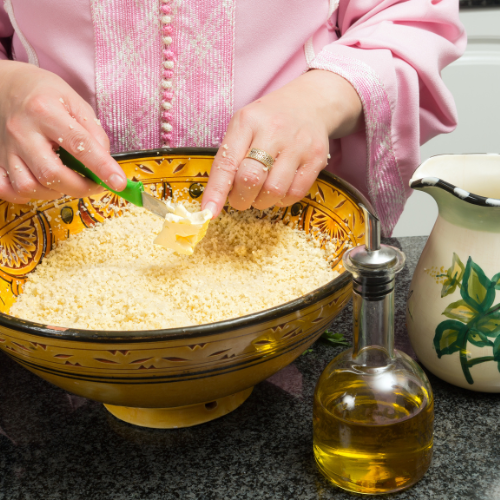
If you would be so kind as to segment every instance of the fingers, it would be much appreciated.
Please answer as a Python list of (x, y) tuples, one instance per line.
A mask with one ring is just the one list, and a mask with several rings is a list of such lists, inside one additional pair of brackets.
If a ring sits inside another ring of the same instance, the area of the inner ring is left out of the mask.
[(290, 206), (298, 202), (305, 197), (319, 174), (321, 167), (312, 163), (305, 163), (299, 167), (287, 192), (285, 197), (281, 201), (280, 206)]
[(15, 192), (10, 182), (7, 172), (4, 168), (0, 167), (0, 197), (4, 200), (12, 203), (21, 204), (25, 204), (30, 201), (30, 197), (24, 197), (20, 196), (17, 192)]
[[(229, 201), (231, 206), (239, 210), (244, 210), (249, 208), (253, 205), (255, 206), (254, 202), (259, 195), (268, 177), (268, 168), (257, 160), (245, 157), (240, 164), (235, 176), (234, 186), (229, 196)], [(279, 143), (273, 143), (263, 136), (258, 134), (246, 150), (245, 156), (250, 148), (255, 148), (264, 151), (275, 159), (278, 154)]]
[(126, 178), (121, 168), (109, 154), (109, 141), (104, 131), (96, 119), (92, 108), (63, 80), (50, 72), (25, 65), (7, 74), (10, 78), (0, 100), (0, 164), (6, 177), (0, 178), (0, 197), (11, 200), (24, 198), (49, 199), (59, 197), (62, 193), (77, 197), (86, 197), (103, 189), (64, 166), (53, 149), (62, 146), (94, 172), (113, 189), (120, 191), (126, 187)]
[(43, 186), (38, 181), (22, 159), (14, 155), (9, 156), (8, 178), (12, 189), (16, 196), (26, 199), (43, 199), (45, 200), (56, 199), (60, 197), (61, 193)]
[(326, 167), (327, 162), (328, 142), (326, 136), (323, 141), (312, 136), (303, 136), (299, 134), (293, 142), (294, 149), (283, 151), (279, 156), (266, 181), (258, 198), (253, 206), (260, 209), (268, 208), (275, 205), (280, 206), (289, 206), (301, 200), (307, 193), (322, 169)]
[(88, 131), (91, 136), (95, 138), (98, 143), (109, 153), (110, 147), (109, 139), (96, 116), (91, 106), (82, 100), (78, 100), (70, 99), (70, 106), (65, 103), (63, 105), (70, 115), (73, 118), (84, 128)]
[[(123, 190), (126, 186), (126, 177), (123, 171), (116, 161), (109, 155), (109, 151), (81, 124), (67, 112), (60, 110), (55, 120), (47, 120), (41, 123), (41, 133), (54, 143), (61, 146), (74, 156), (93, 172), (114, 190), (119, 191)], [(88, 193), (79, 191), (72, 196), (86, 196)], [(99, 141), (107, 143), (100, 134)], [(88, 124), (89, 129), (92, 130), (94, 126)]]
[(250, 127), (243, 126), (238, 118), (238, 114), (234, 116), (230, 123), (221, 147), (215, 156), (207, 186), (204, 192), (202, 203), (202, 209), (209, 209), (216, 216), (220, 213), (233, 186), (236, 174), (241, 163), (247, 152), (252, 139), (252, 131)]
[(250, 208), (258, 195), (268, 175), (267, 168), (261, 163), (253, 159), (245, 158), (241, 163), (236, 173), (235, 177), (234, 186), (229, 195), (229, 201), (230, 205), (238, 210), (244, 210)]
[(297, 168), (300, 162), (300, 157), (295, 149), (286, 149), (280, 153), (266, 179), (258, 196), (253, 203), (253, 206), (261, 210), (280, 204), (281, 200), (285, 197), (288, 190), (293, 181)]
[(24, 159), (27, 164), (29, 160), (31, 170), (34, 176), (42, 186), (74, 197), (85, 197), (102, 192), (103, 188), (68, 168), (64, 166), (60, 159), (47, 142), (42, 136), (37, 135), (31, 142), (32, 146), (25, 150), (26, 157)]

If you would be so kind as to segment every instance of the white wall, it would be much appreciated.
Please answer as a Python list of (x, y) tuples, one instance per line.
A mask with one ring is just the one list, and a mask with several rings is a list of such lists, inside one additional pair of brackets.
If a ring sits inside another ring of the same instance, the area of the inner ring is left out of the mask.
[[(453, 133), (436, 137), (421, 148), (421, 162), (433, 155), (447, 153), (500, 153), (500, 8), (461, 11), (461, 17), (468, 35), (468, 47), (463, 57), (445, 69), (442, 76), (455, 98), (459, 115), (459, 125)], [(409, 199), (402, 215), (394, 231), (393, 236), (416, 236), (429, 235), (437, 215), (437, 207), (431, 196), (416, 191)]]

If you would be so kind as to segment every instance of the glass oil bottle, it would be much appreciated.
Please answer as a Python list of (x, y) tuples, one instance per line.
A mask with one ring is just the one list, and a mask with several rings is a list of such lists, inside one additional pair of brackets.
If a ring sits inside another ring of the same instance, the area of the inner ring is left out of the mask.
[(313, 437), (315, 459), (320, 470), (332, 483), (346, 490), (367, 494), (378, 494), (394, 492), (411, 486), (424, 475), (431, 462), (433, 441), (433, 395), (428, 379), (418, 364), (405, 354), (394, 349), (394, 289), (395, 275), (404, 266), (404, 254), (397, 249), (380, 243), (380, 228), (378, 219), (363, 206), (365, 213), (367, 244), (350, 250), (344, 255), (344, 265), (353, 276), (353, 313), (354, 347), (340, 354), (326, 367), (317, 384), (314, 397)]

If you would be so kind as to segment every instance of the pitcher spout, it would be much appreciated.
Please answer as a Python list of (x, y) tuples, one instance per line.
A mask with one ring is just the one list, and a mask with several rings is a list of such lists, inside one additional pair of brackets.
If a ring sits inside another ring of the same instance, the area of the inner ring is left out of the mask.
[(500, 232), (500, 154), (462, 154), (460, 155), (440, 155), (432, 157), (420, 165), (414, 173), (410, 181), (410, 187), (414, 189), (424, 191), (433, 197), (437, 203), (439, 211), (439, 215), (449, 222), (459, 226), (483, 231)]

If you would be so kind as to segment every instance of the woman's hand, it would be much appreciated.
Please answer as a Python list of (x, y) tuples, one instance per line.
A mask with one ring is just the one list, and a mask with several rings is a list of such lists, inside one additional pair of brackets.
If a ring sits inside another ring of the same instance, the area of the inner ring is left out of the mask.
[(0, 61), (0, 198), (14, 203), (25, 203), (32, 199), (57, 199), (62, 193), (76, 197), (82, 197), (102, 191), (100, 187), (64, 166), (54, 150), (61, 146), (81, 161), (111, 187), (119, 191), (126, 187), (126, 178), (121, 168), (109, 155), (109, 140), (98, 122), (92, 109), (72, 88), (56, 75), (28, 64), (9, 61)]
[[(290, 206), (304, 197), (320, 172), (327, 164), (329, 137), (339, 138), (359, 130), (363, 127), (362, 104), (355, 90), (345, 79), (331, 72), (320, 70), (312, 70), (302, 75), (282, 88), (265, 96), (237, 111), (231, 119), (222, 145), (215, 158), (208, 183), (203, 198), (203, 207), (211, 210), (214, 216), (219, 214), (229, 194), (229, 201), (232, 207), (243, 210), (252, 206), (258, 209), (265, 209), (275, 205)], [(261, 162), (245, 157), (251, 147), (264, 151), (276, 159), (273, 166), (269, 171)]]

